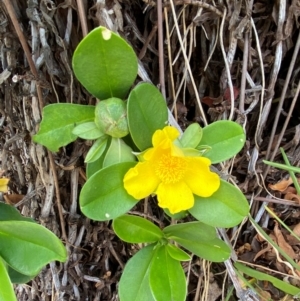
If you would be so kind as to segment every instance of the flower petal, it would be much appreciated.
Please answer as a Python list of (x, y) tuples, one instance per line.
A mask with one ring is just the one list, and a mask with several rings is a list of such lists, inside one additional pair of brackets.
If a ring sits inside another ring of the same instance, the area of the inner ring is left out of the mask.
[(178, 212), (192, 208), (194, 204), (194, 197), (192, 192), (190, 188), (183, 182), (179, 182), (175, 184), (167, 184), (163, 183), (159, 184), (158, 188), (156, 192), (158, 201), (158, 205), (162, 208), (167, 208), (173, 214), (178, 213)]
[(8, 187), (7, 187), (9, 180), (8, 178), (1, 178), (0, 181), (0, 192), (7, 192)]
[(153, 165), (148, 162), (140, 162), (134, 167), (128, 170), (123, 179), (124, 187), (128, 193), (128, 194), (132, 195), (135, 199), (141, 199), (146, 197), (153, 193), (156, 189), (159, 183), (159, 179), (157, 177), (154, 172)]
[(220, 185), (220, 179), (219, 175), (210, 171), (209, 167), (211, 163), (209, 159), (202, 157), (192, 157), (188, 158), (188, 165), (187, 169), (185, 177), (184, 175), (184, 180), (193, 193), (199, 196), (204, 197), (208, 197), (212, 195), (216, 191), (217, 191)]
[(162, 129), (164, 130), (158, 130), (153, 134), (152, 141), (153, 146), (156, 147), (160, 144), (166, 140), (170, 141), (174, 141), (180, 134), (178, 130), (174, 127), (170, 126), (167, 126)]

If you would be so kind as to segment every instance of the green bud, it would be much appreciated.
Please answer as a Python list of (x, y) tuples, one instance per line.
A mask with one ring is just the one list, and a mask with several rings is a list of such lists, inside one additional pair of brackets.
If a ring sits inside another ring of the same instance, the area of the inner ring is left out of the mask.
[(100, 130), (108, 135), (116, 138), (120, 138), (125, 136), (129, 133), (127, 119), (126, 105), (124, 101), (118, 98), (109, 98), (98, 103), (95, 110), (95, 123)]

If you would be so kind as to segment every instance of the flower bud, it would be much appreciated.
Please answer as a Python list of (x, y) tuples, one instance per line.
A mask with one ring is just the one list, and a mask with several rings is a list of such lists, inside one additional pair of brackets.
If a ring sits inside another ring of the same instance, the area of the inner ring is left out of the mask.
[(127, 118), (126, 105), (124, 101), (118, 98), (109, 98), (98, 103), (95, 110), (95, 122), (98, 128), (103, 132), (111, 136), (116, 138), (120, 138), (125, 136), (129, 133), (128, 128)]

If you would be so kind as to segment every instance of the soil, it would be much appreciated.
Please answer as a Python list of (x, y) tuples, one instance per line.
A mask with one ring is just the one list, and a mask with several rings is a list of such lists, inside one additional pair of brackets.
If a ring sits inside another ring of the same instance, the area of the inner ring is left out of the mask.
[[(18, 300), (118, 300), (117, 287), (124, 265), (139, 246), (126, 245), (116, 237), (109, 222), (93, 222), (81, 214), (78, 204), (80, 190), (86, 179), (84, 158), (90, 145), (80, 139), (54, 154), (32, 141), (32, 136), (38, 131), (42, 108), (49, 104), (63, 102), (82, 104), (95, 104), (95, 100), (79, 83), (73, 75), (71, 62), (73, 52), (80, 41), (90, 30), (101, 25), (117, 32), (131, 44), (139, 58), (139, 81), (150, 81), (160, 88), (177, 123), (183, 129), (193, 122), (199, 122), (201, 126), (222, 119), (232, 119), (244, 127), (247, 139), (244, 149), (232, 160), (217, 167), (230, 176), (248, 198), (251, 205), (251, 215), (276, 236), (276, 224), (263, 209), (266, 204), (291, 226), (297, 226), (299, 219), (299, 197), (295, 191), (291, 196), (282, 188), (267, 186), (281, 181), (288, 173), (264, 165), (263, 159), (282, 162), (279, 146), (284, 148), (292, 166), (299, 166), (299, 70), (300, 57), (298, 53), (300, 41), (299, 25), (300, 7), (299, 1), (239, 0), (215, 1), (177, 0), (173, 1), (85, 0), (2, 0), (0, 4), (0, 50), (1, 54), (0, 93), (0, 130), (1, 174), (10, 179), (8, 194), (2, 200), (17, 207), (23, 215), (31, 217), (52, 231), (66, 243), (69, 257), (66, 263), (52, 263), (44, 268), (38, 276), (28, 284), (14, 286)], [(189, 280), (187, 300), (223, 300), (232, 285), (232, 274), (224, 276), (230, 267), (223, 264), (210, 264), (194, 256), (191, 263), (183, 265)], [(245, 223), (232, 243), (239, 258), (249, 262), (256, 262), (273, 270), (288, 273), (267, 251), (261, 252), (265, 246), (249, 223)], [(280, 300), (285, 295), (269, 283), (260, 289), (265, 299)], [(146, 213), (142, 204), (136, 209), (165, 223), (164, 216), (155, 206), (155, 201), (151, 199)], [(240, 295), (237, 283), (230, 300), (256, 300), (250, 290)], [(224, 236), (233, 237), (234, 229), (228, 229)], [(298, 255), (297, 243), (292, 247)], [(160, 28), (163, 33), (163, 40), (159, 36)]]

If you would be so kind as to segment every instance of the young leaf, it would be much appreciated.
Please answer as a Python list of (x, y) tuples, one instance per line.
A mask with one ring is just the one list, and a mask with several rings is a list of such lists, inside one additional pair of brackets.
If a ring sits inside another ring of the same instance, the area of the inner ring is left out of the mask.
[(149, 278), (149, 271), (152, 259), (155, 253), (154, 246), (155, 248), (155, 244), (151, 244), (137, 252), (127, 263), (121, 277), (119, 284), (119, 295), (120, 301), (157, 301), (153, 296), (150, 289)]
[(184, 132), (180, 139), (180, 144), (181, 142), (182, 147), (187, 148), (196, 148), (199, 143), (200, 143), (202, 136), (202, 129), (198, 123), (191, 123)]
[(123, 140), (119, 138), (112, 138), (110, 144), (110, 145), (105, 155), (103, 163), (103, 167), (106, 167), (115, 164), (125, 162), (132, 162), (136, 161), (136, 159), (132, 152), (132, 149), (126, 144), (125, 144)]
[(93, 140), (105, 135), (103, 132), (101, 132), (94, 122), (87, 122), (78, 125), (73, 129), (72, 133), (77, 136), (83, 139), (89, 140)]
[(184, 301), (186, 298), (187, 289), (186, 288), (186, 281), (183, 269), (179, 261), (172, 258), (169, 254), (164, 244), (156, 249), (155, 255), (152, 260), (150, 269), (150, 273), (149, 277), (151, 290), (153, 294), (156, 301), (164, 301), (168, 300), (177, 301)]
[(300, 288), (294, 286), (288, 283), (270, 275), (257, 271), (246, 266), (238, 262), (235, 262), (234, 264), (236, 268), (239, 272), (245, 273), (247, 275), (251, 277), (259, 280), (271, 282), (272, 284), (280, 290), (286, 293), (294, 296), (300, 293)]
[(77, 136), (72, 133), (72, 132), (76, 125), (86, 122), (90, 122), (94, 120), (94, 116), (95, 106), (82, 105), (65, 103), (59, 103), (55, 104), (51, 104), (43, 108), (43, 116), (38, 133), (33, 137), (33, 141), (37, 143), (42, 144), (50, 150), (54, 152), (58, 151), (59, 148), (68, 144), (76, 140)]
[(0, 301), (17, 301), (14, 291), (13, 286), (11, 282), (7, 271), (5, 262), (3, 261), (1, 257), (0, 258), (0, 277), (1, 281), (0, 294)]
[(248, 213), (249, 209), (249, 205), (245, 197), (241, 191), (237, 188), (221, 179), (221, 183), (219, 189), (211, 196), (206, 198), (200, 197), (195, 195), (195, 204), (189, 211), (196, 219), (208, 225), (215, 227), (227, 228), (235, 226), (240, 223), (243, 219)]
[(95, 161), (88, 163), (87, 162), (86, 168), (86, 172), (87, 178), (91, 178), (90, 177), (101, 169), (102, 169), (103, 165), (103, 163), (105, 151), (104, 152), (96, 161)]
[(218, 163), (227, 160), (235, 155), (241, 150), (244, 145), (245, 141), (245, 134), (243, 128), (238, 124), (234, 122), (225, 120), (221, 120), (213, 123), (203, 128), (203, 135), (199, 145), (211, 146), (211, 149), (204, 153), (203, 156), (209, 158), (212, 162), (212, 164)]
[(185, 251), (184, 251), (174, 245), (170, 244), (168, 244), (165, 246), (167, 251), (172, 258), (179, 261), (187, 261), (191, 260), (190, 254), (189, 256)]
[(89, 150), (86, 156), (85, 161), (85, 162), (90, 163), (94, 162), (99, 159), (104, 152), (107, 146), (109, 140), (109, 136), (107, 135), (103, 135), (97, 139)]
[(137, 75), (137, 58), (131, 46), (121, 37), (104, 27), (100, 26), (92, 31), (80, 42), (75, 51), (73, 56), (72, 63), (74, 72), (77, 78), (86, 89), (94, 96), (102, 100), (112, 97), (118, 97), (123, 99), (127, 94)]
[(152, 136), (156, 130), (161, 129), (167, 125), (168, 113), (166, 103), (162, 95), (156, 87), (148, 83), (141, 83), (134, 88), (129, 95), (127, 107), (127, 111), (129, 130), (132, 138), (137, 147), (142, 151), (152, 146)]
[(27, 275), (36, 275), (44, 265), (52, 261), (57, 260), (64, 262), (67, 258), (67, 252), (61, 241), (50, 231), (42, 226), (31, 222), (14, 220), (12, 221), (0, 221), (0, 255), (12, 268), (21, 273)]
[(155, 242), (161, 239), (163, 235), (163, 233), (160, 228), (155, 225), (149, 221), (145, 219), (140, 217), (127, 215), (123, 215), (113, 220), (113, 228), (118, 237), (122, 239), (123, 241), (131, 243), (146, 243)]
[(81, 210), (88, 218), (95, 220), (102, 221), (114, 219), (124, 214), (132, 208), (138, 201), (128, 194), (124, 188), (123, 183), (123, 177), (129, 169), (136, 164), (133, 162), (125, 162), (123, 163), (115, 164), (102, 169), (91, 176), (84, 185), (80, 194), (80, 204)]

